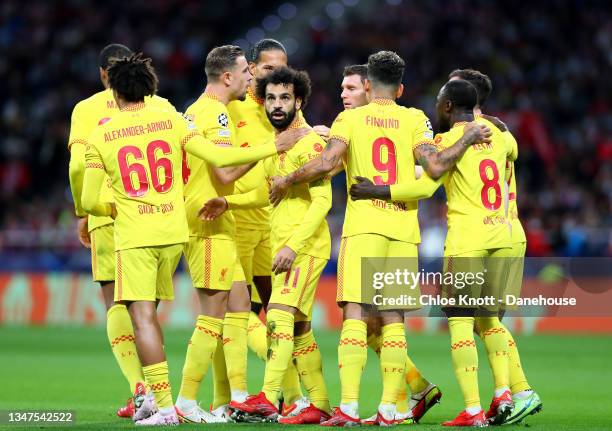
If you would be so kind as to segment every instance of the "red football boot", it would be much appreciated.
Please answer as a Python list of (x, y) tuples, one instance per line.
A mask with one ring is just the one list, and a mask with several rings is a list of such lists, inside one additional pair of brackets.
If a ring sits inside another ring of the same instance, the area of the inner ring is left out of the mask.
[(507, 389), (503, 394), (498, 397), (494, 397), (490, 405), (489, 409), (486, 413), (486, 417), (490, 424), (496, 425), (500, 425), (505, 421), (507, 417), (511, 415), (514, 405), (511, 392)]
[(417, 403), (411, 408), (412, 414), (412, 419), (418, 423), (421, 418), (426, 414), (428, 410), (432, 408), (435, 404), (439, 403), (442, 396), (442, 393), (436, 385), (430, 384), (427, 388), (418, 395), (418, 397), (412, 397), (412, 401)]
[(232, 410), (241, 412), (247, 414), (252, 420), (256, 417), (269, 421), (275, 420), (279, 416), (278, 408), (271, 403), (266, 397), (264, 393), (261, 392), (257, 395), (249, 395), (245, 401), (241, 403), (233, 400), (230, 402), (229, 406)]
[(280, 417), (278, 420), (279, 423), (284, 424), (319, 424), (330, 419), (330, 415), (327, 413), (319, 409), (312, 403), (295, 416)]
[(460, 426), (481, 427), (485, 427), (489, 425), (483, 411), (482, 410), (474, 415), (470, 415), (467, 411), (463, 410), (455, 419), (451, 421), (447, 421), (442, 423), (443, 426)]
[(354, 418), (344, 413), (340, 408), (341, 407), (336, 407), (333, 412), (333, 416), (319, 425), (324, 426), (357, 426), (362, 424), (359, 418)]
[(126, 405), (119, 408), (116, 413), (118, 417), (131, 419), (134, 414), (135, 408), (134, 410), (134, 405), (132, 397), (131, 397), (127, 399)]

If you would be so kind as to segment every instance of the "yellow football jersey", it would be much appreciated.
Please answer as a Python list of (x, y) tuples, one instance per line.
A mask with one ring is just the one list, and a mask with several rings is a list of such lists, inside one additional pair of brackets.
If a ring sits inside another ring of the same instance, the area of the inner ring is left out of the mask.
[[(214, 221), (202, 221), (196, 215), (205, 202), (214, 197), (229, 195), (233, 193), (234, 188), (233, 184), (224, 185), (218, 182), (214, 174), (212, 166), (197, 157), (186, 155), (187, 164), (186, 169), (185, 202), (190, 236), (233, 239), (235, 232), (234, 217), (232, 212), (228, 211)], [(235, 135), (234, 126), (226, 106), (212, 93), (203, 93), (200, 98), (189, 107), (186, 112), (187, 117), (195, 123), (199, 131), (206, 138), (219, 145), (235, 146)]]
[[(267, 117), (262, 100), (258, 99), (250, 87), (249, 87), (245, 101), (233, 101), (226, 105), (235, 127), (235, 141), (238, 146), (249, 147), (260, 145), (274, 136), (274, 129)], [(269, 207), (236, 211), (232, 212), (236, 222), (241, 228), (257, 230), (270, 230)], [(263, 163), (257, 165), (234, 183), (235, 193), (243, 193), (258, 187), (264, 178)]]
[[(450, 170), (444, 183), (448, 206), (448, 231), (445, 244), (445, 254), (452, 255), (471, 251), (511, 247), (510, 231), (505, 214), (504, 198), (505, 190), (505, 168), (507, 159), (513, 160), (517, 157), (510, 143), (499, 129), (482, 117), (474, 120), (489, 127), (493, 133), (490, 144), (481, 143), (470, 146), (454, 167)], [(454, 123), (450, 131), (436, 135), (434, 142), (443, 148), (451, 147), (463, 134), (465, 122)]]
[[(73, 108), (68, 146), (71, 151), (71, 157), (79, 158), (78, 163), (77, 184), (73, 184), (72, 191), (77, 217), (85, 215), (80, 205), (81, 197), (82, 177), (84, 173), (84, 165), (85, 149), (87, 145), (89, 136), (96, 127), (105, 123), (114, 115), (119, 112), (113, 96), (112, 90), (106, 89), (95, 94), (79, 103)], [(167, 100), (158, 96), (145, 97), (145, 104), (174, 110), (171, 103)], [(89, 216), (88, 227), (90, 231), (98, 227), (114, 223), (110, 217), (103, 217)], [(107, 176), (100, 190), (100, 199), (104, 202), (112, 202), (112, 190), (110, 180)], [(83, 146), (73, 148), (74, 144)], [(71, 164), (75, 162), (71, 160)]]
[[(308, 184), (294, 184), (289, 188), (285, 197), (276, 207), (271, 208), (270, 224), (271, 228), (270, 238), (273, 255), (286, 245), (299, 254), (304, 254), (319, 258), (330, 259), (331, 243), (330, 232), (325, 218), (331, 206), (332, 201), (331, 186), (331, 181), (327, 178)], [(298, 169), (313, 159), (319, 156), (323, 150), (325, 143), (312, 129), (309, 134), (299, 140), (291, 150), (269, 158), (264, 161), (264, 166), (267, 178), (286, 175)], [(309, 127), (301, 116), (292, 124), (291, 128)]]
[[(526, 236), (522, 225), (518, 216), (517, 197), (517, 190), (515, 173), (514, 162), (507, 159), (506, 166), (506, 180), (508, 184), (508, 217), (512, 227), (512, 243), (519, 243), (526, 242)], [(511, 132), (507, 131), (503, 133), (503, 134), (509, 142), (513, 149), (513, 156), (516, 160), (518, 153), (518, 144)]]
[[(347, 185), (347, 191), (355, 181), (354, 176), (365, 177), (380, 185), (388, 185), (415, 181), (415, 163), (413, 149), (422, 144), (433, 144), (433, 135), (430, 122), (421, 110), (403, 107), (388, 99), (376, 99), (367, 105), (341, 112), (333, 123), (330, 133), (330, 139), (338, 139), (348, 146), (345, 165)], [(421, 241), (417, 215), (418, 205), (417, 201), (405, 202), (388, 202), (376, 199), (355, 201), (349, 198), (347, 204), (342, 237), (368, 233), (379, 234), (394, 239), (417, 244)]]
[[(114, 114), (112, 119), (95, 129), (89, 139), (86, 156), (86, 169), (104, 169), (110, 179), (118, 214), (115, 223), (115, 250), (121, 250), (142, 247), (180, 243), (188, 241), (188, 234), (183, 197), (182, 170), (182, 144), (195, 134), (195, 125), (187, 121), (174, 110), (151, 107), (145, 108), (143, 103), (128, 110), (123, 110)], [(94, 194), (93, 190), (84, 190), (83, 195)]]

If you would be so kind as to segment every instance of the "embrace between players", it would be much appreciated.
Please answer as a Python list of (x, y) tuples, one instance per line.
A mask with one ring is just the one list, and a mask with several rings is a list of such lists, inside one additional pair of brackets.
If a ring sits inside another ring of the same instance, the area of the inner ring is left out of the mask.
[[(403, 309), (373, 310), (367, 286), (361, 286), (361, 257), (412, 257), (415, 264), (420, 236), (417, 216), (418, 200), (430, 197), (441, 184), (447, 189), (449, 227), (444, 255), (460, 267), (461, 258), (524, 257), (525, 237), (517, 217), (513, 167), (518, 145), (503, 123), (478, 112), (492, 88), (487, 76), (472, 70), (457, 70), (439, 92), (436, 108), (441, 133), (434, 138), (430, 122), (422, 111), (394, 103), (402, 93), (403, 60), (391, 51), (372, 53), (367, 64), (347, 67), (342, 85), (343, 110), (330, 128), (308, 125), (302, 113), (312, 91), (307, 73), (288, 68), (285, 50), (278, 41), (263, 39), (247, 55), (238, 46), (218, 46), (207, 55), (205, 92), (182, 115), (167, 101), (155, 95), (158, 81), (150, 60), (121, 45), (108, 45), (100, 55), (100, 76), (107, 89), (79, 103), (73, 111), (70, 139), (70, 180), (79, 222), (79, 237), (92, 251), (93, 279), (100, 282), (108, 311), (107, 330), (113, 353), (135, 396), (117, 414), (133, 418), (137, 425), (240, 421), (339, 426), (366, 424), (388, 425), (417, 422), (442, 397), (439, 388), (424, 378), (407, 355)], [(452, 361), (467, 407), (447, 426), (513, 423), (541, 409), (541, 401), (527, 384), (513, 338), (495, 312), (481, 315), (472, 310), (448, 309)], [(338, 352), (342, 404), (331, 411), (320, 355), (311, 326), (312, 308), (318, 280), (330, 256), (331, 238), (325, 218), (332, 204), (331, 176), (345, 169), (349, 194), (339, 256), (337, 300), (344, 317)], [(199, 314), (188, 346), (178, 398), (173, 401), (156, 307), (160, 300), (173, 300), (172, 276), (183, 253), (199, 300)], [(377, 414), (361, 421), (358, 408), (359, 383), (370, 345), (380, 357), (383, 391)], [(480, 406), (474, 330), (484, 339), (495, 382), (494, 400), (486, 414)], [(263, 386), (258, 396), (247, 393), (247, 347), (266, 362)], [(199, 386), (210, 367), (214, 374), (214, 397), (210, 413), (196, 402)], [(257, 317), (263, 306), (266, 312), (266, 326)], [(502, 222), (482, 224), (485, 217)], [(510, 201), (504, 206), (508, 185)]]

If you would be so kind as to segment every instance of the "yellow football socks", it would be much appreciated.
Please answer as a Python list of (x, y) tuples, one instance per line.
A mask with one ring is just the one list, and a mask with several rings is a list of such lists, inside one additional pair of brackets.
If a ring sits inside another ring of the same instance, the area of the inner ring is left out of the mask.
[(290, 359), (282, 381), (281, 387), (283, 398), (283, 400), (286, 405), (290, 405), (299, 399), (303, 397), (298, 370), (294, 361)]
[(478, 356), (475, 341), (473, 335), (474, 321), (474, 317), (453, 317), (448, 319), (449, 328), (451, 340), (451, 355), (454, 371), (463, 395), (466, 408), (475, 407), (480, 407), (480, 402), (478, 384)]
[(479, 329), (481, 338), (486, 348), (491, 369), (493, 373), (494, 385), (496, 390), (504, 389), (509, 387), (509, 377), (508, 342), (507, 332), (500, 322), (498, 317), (476, 317), (476, 324)]
[(267, 398), (272, 404), (276, 404), (278, 400), (283, 380), (294, 348), (294, 316), (288, 312), (276, 309), (270, 309), (267, 314), (267, 327), (269, 342), (269, 346), (268, 361), (266, 365), (262, 390)]
[(232, 393), (232, 399), (235, 393), (239, 393), (245, 395), (248, 393), (247, 382), (247, 368), (248, 340), (247, 331), (249, 319), (249, 312), (243, 312), (231, 313), (227, 312), (223, 324), (223, 347), (225, 357), (230, 359), (226, 363), (227, 371), (227, 375)]
[(134, 393), (137, 382), (144, 382), (144, 378), (141, 363), (137, 353), (133, 328), (129, 313), (125, 305), (119, 304), (115, 304), (107, 311), (107, 335), (115, 358), (124, 376), (129, 383), (131, 392)]
[(168, 366), (166, 361), (143, 367), (143, 372), (147, 386), (150, 388), (154, 395), (156, 404), (159, 409), (169, 408), (173, 408), (173, 403), (170, 384), (168, 374)]
[(362, 321), (354, 319), (347, 319), (343, 323), (338, 349), (339, 370), (341, 383), (341, 404), (358, 403), (361, 376), (367, 359), (367, 330), (366, 323)]
[(200, 385), (210, 366), (218, 342), (221, 337), (222, 324), (222, 320), (200, 314), (197, 319), (194, 331), (188, 345), (182, 376), (182, 381), (179, 396), (187, 400), (196, 400)]
[(295, 337), (295, 341), (293, 355), (294, 361), (308, 394), (310, 401), (320, 410), (330, 413), (329, 398), (322, 370), (322, 365), (321, 354), (313, 334), (312, 329), (308, 333)]
[(258, 357), (264, 361), (266, 361), (267, 350), (266, 327), (255, 313), (251, 311), (249, 315), (247, 333), (248, 346)]
[(520, 357), (516, 343), (512, 335), (502, 322), (501, 326), (505, 329), (508, 343), (509, 363), (509, 377), (510, 389), (513, 394), (530, 389), (527, 379), (522, 368)]
[(229, 382), (227, 378), (227, 371), (222, 339), (219, 339), (215, 353), (213, 357), (213, 403), (212, 407), (214, 409), (227, 404), (231, 401), (231, 395)]
[(394, 323), (383, 326), (382, 331), (382, 336), (383, 340), (381, 348), (380, 359), (380, 364), (383, 383), (383, 390), (381, 400), (381, 404), (395, 404), (400, 391), (405, 384), (406, 347), (407, 349), (404, 326), (404, 323)]

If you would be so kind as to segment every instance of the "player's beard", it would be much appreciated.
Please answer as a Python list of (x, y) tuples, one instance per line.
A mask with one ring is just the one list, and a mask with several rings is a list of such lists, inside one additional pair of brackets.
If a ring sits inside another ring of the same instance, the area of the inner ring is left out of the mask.
[[(280, 130), (286, 130), (293, 121), (296, 115), (296, 110), (295, 105), (291, 111), (285, 112), (280, 109), (277, 109), (271, 112), (266, 112), (268, 119), (275, 129)], [(281, 112), (284, 116), (282, 119), (273, 118), (273, 114)]]

